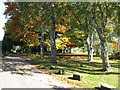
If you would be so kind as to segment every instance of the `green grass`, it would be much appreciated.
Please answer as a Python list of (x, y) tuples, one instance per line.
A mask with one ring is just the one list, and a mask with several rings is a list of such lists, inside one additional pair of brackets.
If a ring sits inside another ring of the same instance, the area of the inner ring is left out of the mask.
[(2, 55), (0, 55), (0, 58), (4, 56)]
[[(102, 60), (99, 58), (94, 58), (94, 61), (90, 62), (86, 61), (87, 60), (86, 57), (72, 58), (59, 58), (58, 60), (58, 64), (53, 64), (51, 63), (49, 58), (48, 57), (44, 59), (41, 59), (37, 57), (37, 58), (31, 60), (30, 63), (33, 63), (31, 64), (35, 65), (40, 68), (44, 68), (45, 71), (50, 72), (55, 72), (55, 70), (62, 69), (64, 69), (66, 74), (64, 75), (55, 75), (60, 78), (61, 78), (62, 81), (64, 81), (68, 82), (72, 84), (74, 84), (80, 87), (90, 88), (94, 88), (99, 86), (100, 82), (103, 82), (116, 87), (118, 88), (118, 76), (120, 73), (119, 74), (118, 70), (120, 67), (118, 61), (119, 60), (110, 60), (110, 63), (112, 67), (112, 70), (108, 72), (105, 72), (101, 71), (102, 67)], [(73, 73), (80, 74), (84, 75), (84, 79), (81, 81), (74, 80), (68, 79), (68, 77), (72, 77)], [(57, 69), (53, 70), (48, 69), (52, 66), (56, 68)]]

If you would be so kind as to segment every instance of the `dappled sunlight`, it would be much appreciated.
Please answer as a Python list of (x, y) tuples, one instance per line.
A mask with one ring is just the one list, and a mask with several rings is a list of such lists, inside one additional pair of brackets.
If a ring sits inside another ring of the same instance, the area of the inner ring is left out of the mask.
[[(118, 76), (120, 72), (117, 71), (120, 69), (119, 60), (119, 54), (120, 50), (118, 46), (120, 46), (120, 42), (119, 38), (120, 34), (120, 27), (118, 14), (120, 11), (118, 2), (113, 3), (105, 2), (95, 3), (97, 2), (74, 2), (76, 3), (68, 2), (70, 3), (62, 2), (55, 3), (51, 2), (42, 2), (38, 3), (34, 2), (23, 3), (19, 2), (20, 3), (14, 2), (4, 2), (5, 9), (2, 13), (6, 16), (7, 20), (4, 27), (5, 35), (2, 42), (2, 53), (4, 54), (0, 56), (1, 57), (3, 56), (3, 72), (11, 72), (11, 74), (19, 74), (27, 76), (28, 75), (36, 74), (36, 72), (40, 72), (39, 74), (43, 72), (47, 75), (48, 74), (54, 77), (54, 78), (58, 77), (59, 81), (63, 81), (71, 83), (76, 87), (93, 88), (97, 87), (100, 82), (107, 83), (112, 85), (118, 88)], [(50, 84), (54, 88), (59, 88), (56, 85)], [(101, 85), (100, 89), (103, 90)], [(113, 81), (111, 82), (108, 81)]]
[[(34, 66), (30, 64), (26, 60), (24, 56), (24, 60), (22, 57), (15, 57), (17, 58), (13, 57), (7, 56), (2, 59), (2, 71), (0, 71), (0, 76), (2, 76), (2, 78), (0, 78), (0, 80), (2, 83), (0, 86), (0, 88), (62, 88), (64, 89), (69, 87), (69, 88), (74, 86), (72, 85), (68, 85), (67, 83), (65, 84), (46, 74), (42, 71), (41, 71), (37, 68)], [(16, 82), (17, 80), (17, 84)]]
[[(59, 78), (64, 79), (71, 83), (76, 82), (76, 85), (82, 86), (82, 85), (85, 86), (89, 83), (88, 87), (95, 86), (96, 86), (100, 83), (98, 82), (105, 82), (110, 84), (112, 84), (108, 82), (108, 79), (104, 78), (107, 77), (110, 79), (109, 75), (110, 76), (112, 76), (111, 80), (114, 80), (114, 76), (115, 78), (117, 80), (112, 83), (113, 85), (117, 87), (118, 86), (117, 81), (118, 79), (117, 78), (120, 73), (118, 71), (118, 66), (119, 68), (118, 61), (119, 60), (110, 60), (110, 63), (112, 67), (110, 71), (104, 72), (102, 69), (102, 59), (101, 61), (100, 57), (94, 57), (94, 60), (90, 62), (88, 61), (87, 60), (85, 56), (84, 55), (84, 59), (83, 60), (83, 56), (79, 56), (79, 60), (78, 58), (67, 58), (69, 57), (58, 58), (58, 63), (56, 64), (52, 64), (49, 60), (49, 58), (45, 59), (46, 58), (42, 59), (38, 58), (35, 60), (35, 59), (30, 61), (32, 64), (32, 61), (35, 66), (34, 62), (35, 63), (36, 61), (36, 67), (37, 65), (39, 69), (42, 70), (48, 74), (53, 75), (57, 72), (62, 69), (65, 71), (65, 74), (61, 76), (62, 75), (56, 74), (58, 76), (53, 76), (56, 77), (61, 77)], [(85, 77), (84, 81), (80, 81), (80, 82), (68, 79), (68, 77), (71, 77), (69, 76), (75, 73), (79, 74), (83, 74)], [(53, 71), (52, 69), (51, 71), (50, 67), (54, 67)], [(81, 85), (79, 85), (80, 83)]]

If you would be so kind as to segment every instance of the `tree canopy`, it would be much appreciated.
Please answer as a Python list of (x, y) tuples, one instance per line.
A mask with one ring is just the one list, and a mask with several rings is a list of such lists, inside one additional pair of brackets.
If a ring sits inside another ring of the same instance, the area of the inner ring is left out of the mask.
[(5, 25), (6, 31), (7, 35), (8, 33), (8, 38), (14, 41), (21, 42), (22, 42), (24, 46), (29, 47), (41, 47), (41, 56), (44, 57), (44, 49), (50, 48), (49, 49), (51, 52), (51, 59), (56, 62), (56, 55), (57, 51), (63, 51), (67, 48), (68, 49), (70, 49), (74, 47), (82, 47), (86, 45), (87, 46), (88, 54), (88, 61), (92, 61), (93, 59), (93, 50), (94, 38), (96, 35), (96, 31), (99, 37), (101, 49), (101, 56), (103, 63), (103, 69), (106, 70), (110, 67), (109, 62), (108, 56), (107, 41), (108, 43), (110, 36), (111, 38), (111, 33), (117, 34), (120, 38), (119, 33), (119, 3), (117, 2), (112, 3), (108, 2), (69, 2), (71, 3), (63, 2), (26, 2), (5, 2), (6, 8), (4, 15), (9, 18)]

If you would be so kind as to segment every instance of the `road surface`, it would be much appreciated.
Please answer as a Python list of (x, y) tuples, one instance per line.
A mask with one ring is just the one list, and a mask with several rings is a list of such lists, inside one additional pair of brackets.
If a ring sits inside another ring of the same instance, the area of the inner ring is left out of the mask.
[(72, 87), (71, 85), (64, 83), (61, 82), (57, 80), (49, 75), (45, 74), (44, 73), (40, 71), (36, 68), (28, 63), (20, 57), (10, 57), (8, 56), (2, 59), (2, 71), (0, 71), (0, 89), (5, 88), (68, 88)]

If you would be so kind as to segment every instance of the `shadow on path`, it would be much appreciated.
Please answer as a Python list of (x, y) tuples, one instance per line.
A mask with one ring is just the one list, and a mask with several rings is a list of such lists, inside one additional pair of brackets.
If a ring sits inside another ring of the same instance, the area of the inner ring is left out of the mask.
[(22, 74), (27, 75), (32, 75), (32, 73), (43, 73), (40, 71), (35, 67), (31, 65), (26, 61), (22, 58), (18, 57), (20, 58), (16, 57), (8, 57), (8, 56), (2, 59), (2, 70), (3, 72), (10, 71), (12, 75), (13, 74), (19, 74), (24, 75)]
[[(35, 90), (34, 89), (35, 88), (39, 90), (44, 87), (45, 89), (46, 87), (52, 90), (56, 89), (57, 90), (69, 90), (65, 88), (70, 87), (74, 87), (67, 84), (64, 84), (59, 81), (58, 81), (50, 76), (50, 75), (45, 74), (41, 71), (39, 70), (34, 66), (28, 63), (25, 59), (24, 57), (24, 59), (20, 57), (11, 57), (7, 56), (5, 57), (1, 59), (3, 60), (0, 60), (2, 67), (1, 65), (2, 71), (0, 73), (1, 77), (2, 77), (4, 78), (0, 78), (0, 81), (3, 82), (1, 86), (0, 87), (5, 87), (2, 90), (27, 90), (27, 88), (29, 88), (29, 89), (32, 88), (31, 90)], [(14, 87), (14, 89), (13, 88), (11, 89), (7, 87), (9, 87)], [(23, 87), (28, 87), (26, 88), (25, 88)], [(19, 87), (18, 89), (16, 88)]]

